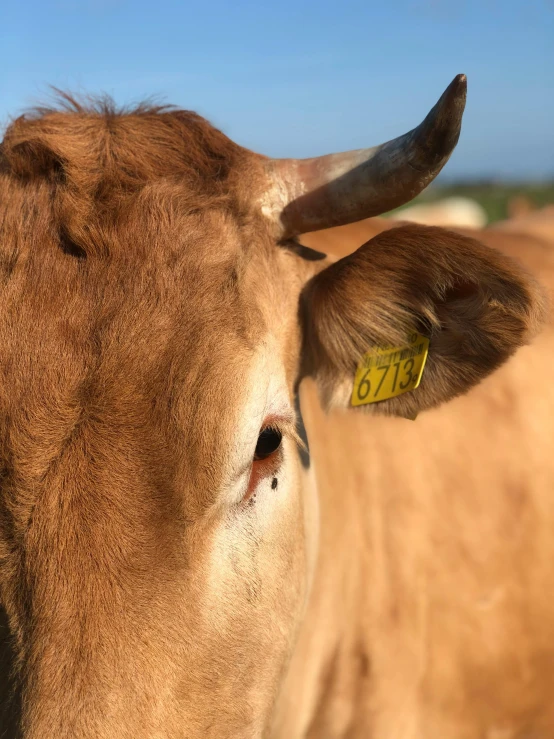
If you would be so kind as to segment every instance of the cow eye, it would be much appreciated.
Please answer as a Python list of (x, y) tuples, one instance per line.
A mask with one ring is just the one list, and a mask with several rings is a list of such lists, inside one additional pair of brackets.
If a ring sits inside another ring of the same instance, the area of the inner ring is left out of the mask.
[(279, 430), (271, 427), (267, 427), (262, 430), (258, 438), (254, 456), (254, 461), (260, 461), (266, 459), (280, 447), (282, 439), (282, 435)]

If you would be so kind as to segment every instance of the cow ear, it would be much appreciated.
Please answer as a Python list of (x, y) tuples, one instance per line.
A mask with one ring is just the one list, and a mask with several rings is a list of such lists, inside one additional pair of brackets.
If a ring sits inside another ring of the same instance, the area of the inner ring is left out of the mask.
[(475, 240), (443, 229), (410, 224), (383, 232), (348, 256), (327, 267), (310, 280), (303, 293), (301, 310), (304, 340), (302, 375), (315, 378), (325, 408), (358, 406), (369, 412), (410, 417), (465, 392), (509, 358), (512, 353), (535, 335), (545, 318), (546, 309), (543, 291), (515, 262)]

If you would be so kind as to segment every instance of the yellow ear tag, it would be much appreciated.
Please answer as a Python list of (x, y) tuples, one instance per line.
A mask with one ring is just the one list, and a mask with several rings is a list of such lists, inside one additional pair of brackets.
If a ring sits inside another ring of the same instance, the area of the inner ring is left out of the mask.
[(388, 347), (376, 348), (364, 354), (358, 366), (355, 377), (351, 402), (351, 406), (360, 406), (392, 398), (416, 389), (420, 383), (428, 353), (429, 345), (429, 339), (416, 332), (409, 334), (408, 342), (404, 345), (399, 347)]

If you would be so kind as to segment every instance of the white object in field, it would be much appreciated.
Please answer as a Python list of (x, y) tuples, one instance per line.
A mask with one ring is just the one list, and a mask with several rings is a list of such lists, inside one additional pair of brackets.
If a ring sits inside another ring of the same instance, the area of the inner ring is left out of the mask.
[(422, 224), (448, 227), (453, 226), (480, 228), (486, 225), (488, 220), (485, 210), (474, 200), (464, 197), (451, 197), (435, 202), (415, 205), (401, 210), (388, 218), (399, 221), (407, 221)]

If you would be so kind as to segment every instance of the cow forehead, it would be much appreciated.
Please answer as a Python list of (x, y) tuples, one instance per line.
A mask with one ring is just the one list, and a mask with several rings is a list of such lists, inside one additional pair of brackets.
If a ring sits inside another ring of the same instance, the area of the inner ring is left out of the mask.
[[(29, 244), (21, 237), (20, 248), (25, 251), (26, 269), (9, 280), (0, 326), (0, 341), (6, 375), (1, 398), (3, 417), (11, 427), (3, 430), (19, 489), (33, 490), (33, 499), (40, 495), (50, 472), (65, 455), (67, 472), (79, 460), (80, 470), (89, 469), (99, 459), (107, 472), (124, 457), (129, 467), (118, 471), (123, 487), (141, 474), (141, 458), (192, 490), (214, 491), (232, 454), (233, 435), (240, 434), (240, 416), (247, 404), (245, 383), (266, 339), (273, 277), (271, 259), (255, 252), (253, 241), (227, 214), (208, 209), (199, 215), (152, 220), (152, 231), (123, 221), (112, 236), (120, 245), (111, 256), (80, 259), (65, 254), (37, 223), (28, 225)], [(82, 445), (82, 454), (69, 455), (71, 444)], [(278, 351), (271, 352), (277, 367)]]
[[(0, 325), (0, 351), (5, 375), (0, 392), (0, 405), (9, 428), (0, 429), (13, 469), (14, 488), (28, 493), (26, 500), (36, 500), (61, 459), (81, 443), (80, 469), (90, 469), (96, 459), (112, 471), (117, 460), (130, 460), (127, 471), (120, 464), (119, 476), (151, 476), (158, 487), (178, 478), (192, 483), (191, 487), (213, 489), (229, 449), (229, 440), (246, 406), (245, 380), (266, 334), (273, 333), (279, 347), (288, 346), (287, 383), (291, 386), (298, 296), (302, 275), (297, 264), (274, 244), (261, 215), (254, 213), (231, 174), (240, 168), (241, 153), (219, 133), (206, 129), (189, 117), (104, 117), (58, 114), (14, 127), (4, 140), (4, 165), (0, 177), (0, 248), (5, 254), (0, 266), (5, 287)], [(41, 155), (37, 160), (35, 149), (19, 145), (30, 137), (29, 125)], [(155, 482), (164, 469), (165, 480)]]

